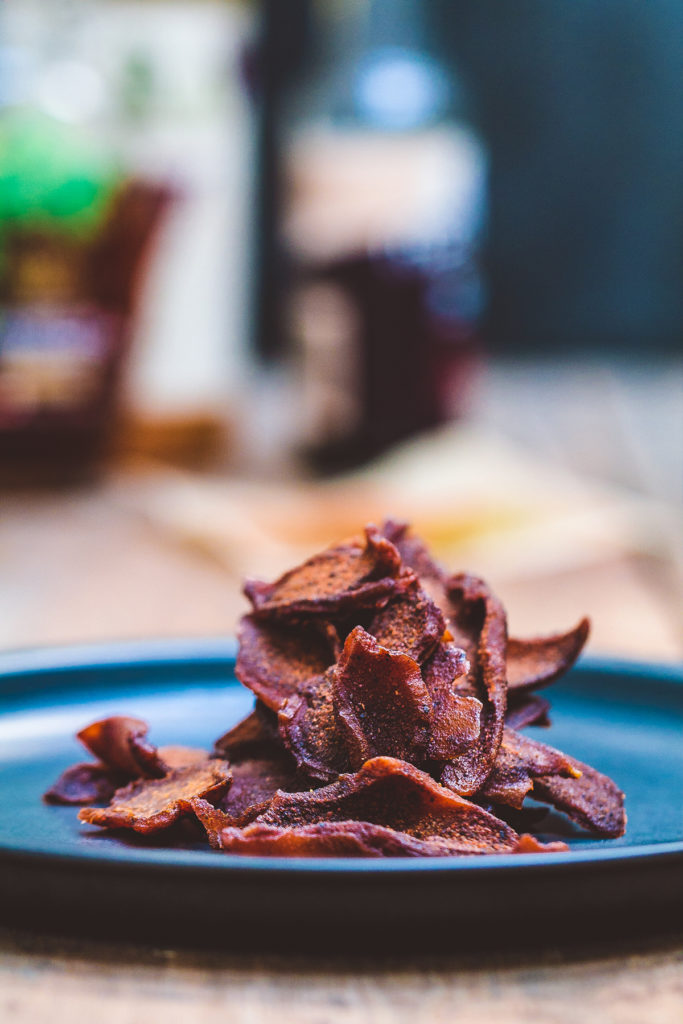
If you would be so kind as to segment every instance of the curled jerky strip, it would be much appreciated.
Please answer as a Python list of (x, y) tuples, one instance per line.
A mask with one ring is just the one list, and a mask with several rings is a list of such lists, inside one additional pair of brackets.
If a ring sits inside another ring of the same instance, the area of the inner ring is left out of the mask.
[(478, 795), (486, 801), (508, 805), (520, 810), (526, 796), (531, 792), (538, 777), (570, 776), (576, 779), (580, 774), (572, 759), (555, 749), (516, 732), (506, 727), (493, 769)]
[(466, 751), (479, 738), (482, 703), (477, 698), (457, 692), (458, 681), (467, 673), (469, 666), (463, 650), (450, 643), (442, 643), (423, 667), (423, 678), (431, 699), (430, 734), (428, 753), (431, 758), (438, 761), (448, 760)]
[(126, 783), (127, 777), (113, 771), (102, 764), (94, 762), (85, 762), (76, 764), (66, 769), (44, 795), (45, 801), (49, 803), (73, 805), (84, 805), (106, 803), (111, 799), (115, 791)]
[[(584, 618), (572, 630), (546, 637), (519, 640), (514, 638), (508, 639), (507, 656), (507, 672), (508, 684), (511, 690), (519, 691), (541, 687), (551, 683), (569, 669), (577, 659), (588, 637), (590, 625), (588, 618)], [(407, 524), (388, 520), (382, 525), (382, 532), (398, 550), (405, 566), (416, 573), (426, 591), (446, 615), (448, 615), (448, 574), (432, 557), (424, 542), (412, 532)]]
[(195, 798), (218, 797), (228, 788), (231, 778), (230, 769), (226, 762), (213, 760), (200, 764), (173, 770), (162, 779), (140, 780), (116, 791), (111, 804), (105, 808), (84, 808), (79, 813), (79, 818), (86, 823), (109, 828), (128, 828), (140, 833), (149, 833), (167, 828), (183, 815), (192, 812), (190, 801)]
[(290, 697), (281, 708), (278, 718), (280, 736), (285, 747), (294, 757), (301, 771), (318, 781), (329, 782), (349, 768), (349, 756), (344, 734), (340, 726), (334, 703), (334, 681), (336, 669), (332, 667), (322, 676), (312, 678), (300, 687), (299, 692)]
[(275, 793), (280, 788), (295, 791), (301, 788), (302, 780), (297, 774), (295, 761), (283, 747), (278, 732), (278, 716), (258, 701), (252, 713), (217, 741), (214, 748), (214, 753), (230, 762), (232, 782), (228, 791), (222, 798), (216, 813), (222, 815), (223, 824), (246, 824), (264, 810)]
[(565, 633), (546, 637), (522, 640), (511, 638), (508, 643), (507, 656), (507, 676), (509, 689), (515, 692), (532, 690), (547, 685), (569, 670), (575, 662), (586, 642), (590, 629), (590, 621), (584, 617), (575, 628)]
[(245, 586), (244, 590), (258, 616), (297, 619), (304, 615), (339, 615), (351, 610), (380, 608), (396, 588), (396, 579), (401, 569), (400, 555), (392, 543), (383, 537), (377, 527), (369, 526), (365, 528), (365, 543), (355, 539), (326, 550), (286, 573), (272, 584), (250, 581)]
[(549, 775), (535, 779), (532, 796), (536, 799), (551, 805), (591, 832), (610, 839), (623, 835), (626, 827), (626, 815), (624, 809), (624, 795), (613, 780), (591, 767), (573, 758), (568, 759), (578, 777), (566, 778)]
[(435, 649), (444, 633), (446, 626), (442, 612), (421, 588), (417, 577), (411, 577), (399, 592), (373, 617), (368, 626), (368, 631), (383, 648), (407, 655), (421, 664)]
[(305, 783), (297, 775), (295, 766), (291, 758), (285, 752), (275, 753), (270, 757), (249, 758), (231, 765), (232, 782), (228, 791), (221, 799), (218, 806), (223, 815), (223, 825), (245, 825), (266, 810), (278, 789), (290, 792), (298, 792)]
[(92, 723), (78, 733), (77, 737), (88, 750), (99, 758), (98, 762), (77, 764), (67, 768), (43, 797), (48, 803), (85, 805), (108, 802), (116, 790), (131, 780), (139, 777), (154, 778), (163, 776), (169, 768), (156, 747), (147, 741), (148, 725), (142, 720), (125, 716), (114, 716)]
[(511, 705), (510, 700), (510, 693), (508, 690), (508, 705), (506, 713), (505, 722), (509, 728), (517, 730), (533, 725), (548, 727), (550, 724), (549, 714), (550, 702), (542, 697), (532, 694)]
[(387, 650), (359, 625), (349, 634), (333, 676), (333, 699), (339, 727), (343, 735), (351, 767), (358, 768), (370, 758), (382, 754), (414, 762), (424, 760), (427, 746), (432, 705), (417, 662), (407, 655)]
[(242, 617), (238, 636), (239, 648), (235, 671), (238, 679), (270, 709), (277, 712), (285, 701), (310, 679), (323, 673), (336, 659), (333, 636), (326, 624), (296, 625), (262, 621), (252, 615)]
[(455, 854), (516, 852), (520, 838), (510, 827), (479, 807), (457, 796), (411, 765), (392, 758), (379, 757), (367, 762), (357, 774), (342, 776), (337, 783), (313, 792), (297, 794), (278, 793), (265, 813), (245, 829), (228, 828), (214, 832), (214, 840), (223, 850), (242, 853), (305, 855), (382, 855), (443, 856)]
[(457, 646), (465, 650), (470, 667), (468, 673), (457, 685), (458, 692), (482, 701), (481, 728), (478, 740), (464, 753), (445, 766), (442, 776), (443, 783), (463, 796), (472, 795), (482, 786), (493, 766), (502, 737), (506, 707), (506, 671), (505, 660), (507, 636), (505, 610), (482, 580), (464, 574), (451, 577), (448, 583), (449, 606), (448, 627)]
[[(454, 850), (452, 842), (438, 838), (418, 839), (384, 826), (355, 821), (327, 822), (295, 828), (283, 828), (255, 823), (244, 829), (227, 828), (214, 835), (214, 845), (225, 852), (248, 855), (299, 857), (399, 857), (450, 856), (463, 851)], [(530, 835), (521, 835), (508, 852), (519, 853), (557, 852), (569, 849), (563, 842), (543, 844)]]
[(166, 773), (167, 767), (162, 760), (156, 747), (147, 741), (149, 726), (143, 720), (122, 716), (113, 716), (95, 722), (77, 733), (77, 737), (89, 751), (109, 768), (129, 778), (160, 778)]
[(410, 528), (407, 523), (388, 520), (383, 523), (381, 532), (398, 550), (404, 566), (416, 573), (428, 595), (443, 611), (447, 603), (445, 584), (448, 575), (432, 557), (426, 545)]

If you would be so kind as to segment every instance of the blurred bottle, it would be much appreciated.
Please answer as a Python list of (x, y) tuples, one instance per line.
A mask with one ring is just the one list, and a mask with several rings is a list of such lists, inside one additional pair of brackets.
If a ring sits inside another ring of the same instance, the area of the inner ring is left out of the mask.
[(467, 120), (462, 90), (455, 71), (437, 53), (429, 32), (430, 5), (416, 0), (371, 0), (350, 6), (323, 2), (314, 6), (312, 58), (283, 115), (284, 183), (282, 239), (289, 263), (288, 324), (296, 365), (298, 436), (314, 466), (331, 471), (363, 462), (398, 442), (458, 414), (476, 350), (476, 326), (482, 303), (482, 284), (477, 258), (485, 210), (486, 155), (480, 140)]
[(83, 35), (89, 25), (86, 8), (80, 3), (64, 2), (53, 5), (35, 4), (3, 10), (8, 30), (0, 47), (0, 483), (66, 483), (89, 478), (104, 454), (115, 422), (122, 373), (142, 259), (168, 197), (165, 189), (131, 179), (92, 126), (102, 115), (108, 99), (106, 80), (89, 59)]

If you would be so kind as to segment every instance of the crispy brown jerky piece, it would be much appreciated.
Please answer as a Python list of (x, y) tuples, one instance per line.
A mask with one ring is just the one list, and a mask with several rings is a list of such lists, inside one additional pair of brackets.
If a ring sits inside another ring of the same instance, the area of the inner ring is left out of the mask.
[(549, 712), (551, 703), (545, 699), (534, 694), (523, 696), (520, 701), (510, 704), (510, 694), (508, 690), (508, 705), (505, 720), (506, 726), (512, 729), (517, 730), (533, 725), (546, 727), (550, 725)]
[(212, 846), (218, 847), (217, 832), (228, 826), (243, 827), (267, 809), (277, 791), (298, 792), (304, 787), (309, 788), (310, 783), (297, 774), (292, 759), (283, 751), (270, 757), (249, 758), (231, 766), (232, 782), (229, 790), (221, 799), (216, 807), (201, 799), (192, 802), (193, 810), (205, 828)]
[(483, 581), (471, 576), (462, 574), (451, 577), (448, 582), (449, 605), (448, 626), (456, 645), (465, 650), (470, 667), (466, 676), (457, 683), (457, 692), (481, 700), (482, 706), (479, 740), (464, 753), (444, 767), (442, 782), (461, 795), (472, 795), (482, 786), (492, 768), (501, 742), (506, 708), (506, 619), (504, 609)]
[(212, 844), (226, 852), (244, 855), (294, 857), (360, 857), (423, 856), (432, 854), (432, 850), (425, 851), (426, 843), (386, 827), (355, 821), (325, 822), (294, 828), (286, 828), (254, 823), (243, 829), (227, 827), (215, 832)]
[(239, 647), (235, 671), (238, 679), (258, 697), (266, 706), (275, 711), (308, 680), (323, 673), (334, 662), (336, 657), (329, 631), (318, 624), (309, 625), (289, 624), (261, 621), (251, 614), (242, 618), (238, 635)]
[(361, 626), (357, 626), (348, 636), (333, 676), (334, 707), (352, 767), (359, 768), (365, 761), (377, 755), (385, 755), (413, 762), (424, 760), (428, 741), (432, 704), (417, 662), (406, 654), (396, 653), (383, 647)]
[(411, 765), (394, 758), (378, 757), (365, 763), (357, 773), (341, 776), (337, 782), (322, 789), (298, 794), (277, 793), (268, 810), (256, 820), (256, 824), (282, 828), (298, 828), (323, 822), (363, 822), (386, 827), (427, 843), (423, 852), (465, 853), (504, 852), (513, 849), (518, 836), (511, 828), (484, 810), (439, 785), (430, 776)]
[(405, 654), (421, 664), (434, 651), (446, 628), (444, 618), (439, 608), (427, 595), (421, 587), (417, 578), (412, 576), (398, 593), (373, 617), (368, 626), (368, 631), (381, 646), (395, 652)]
[(265, 810), (278, 790), (293, 792), (299, 791), (304, 783), (297, 777), (295, 765), (286, 752), (268, 757), (247, 759), (231, 766), (232, 782), (230, 788), (220, 802), (220, 809), (227, 815), (225, 824), (240, 825), (248, 823)]
[(302, 615), (335, 615), (352, 610), (378, 608), (384, 605), (396, 587), (396, 581), (401, 569), (401, 560), (398, 551), (373, 525), (365, 528), (365, 543), (355, 539), (327, 549), (286, 573), (272, 584), (250, 581), (245, 584), (244, 591), (252, 603), (255, 613), (261, 617), (298, 618)]
[[(294, 828), (281, 828), (255, 823), (244, 829), (228, 828), (219, 833), (219, 847), (226, 852), (247, 855), (299, 857), (397, 857), (451, 856), (454, 852), (452, 842), (434, 837), (419, 839), (384, 826), (355, 821), (326, 822)], [(542, 844), (527, 835), (520, 836), (515, 845), (509, 852), (555, 852), (569, 849), (564, 843)]]
[(214, 756), (221, 757), (231, 762), (248, 758), (267, 756), (280, 744), (277, 715), (258, 700), (251, 713), (218, 739), (215, 743), (213, 752)]
[(443, 611), (447, 602), (445, 584), (448, 575), (433, 559), (426, 545), (410, 528), (409, 524), (387, 520), (382, 525), (382, 533), (398, 550), (404, 566), (416, 573), (428, 594)]
[(423, 677), (432, 702), (432, 713), (430, 718), (428, 755), (436, 761), (447, 761), (467, 751), (478, 738), (481, 727), (481, 700), (457, 691), (458, 681), (467, 670), (467, 661), (463, 650), (451, 643), (440, 644), (423, 668)]
[(567, 814), (571, 819), (597, 835), (613, 838), (623, 835), (626, 827), (626, 815), (624, 809), (624, 795), (612, 780), (595, 769), (573, 758), (568, 759), (575, 771), (581, 773), (579, 778), (566, 778), (554, 776), (545, 776), (535, 779), (532, 795), (535, 799), (548, 803)]
[(429, 756), (436, 760), (448, 760), (468, 749), (479, 738), (482, 704), (477, 698), (456, 692), (457, 682), (467, 671), (468, 665), (464, 652), (451, 643), (442, 643), (423, 667), (423, 678), (432, 702), (432, 712), (430, 718), (430, 736), (428, 750)]
[(80, 819), (91, 824), (111, 828), (128, 828), (140, 833), (147, 833), (167, 828), (184, 814), (191, 812), (190, 801), (195, 798), (218, 797), (230, 785), (231, 775), (227, 762), (212, 760), (201, 764), (173, 770), (162, 779), (145, 779), (134, 782), (116, 792), (110, 805), (105, 808), (85, 808), (78, 813)]
[(479, 795), (486, 800), (501, 804), (505, 804), (519, 809), (534, 786), (534, 780), (540, 777), (559, 776), (576, 776), (577, 770), (572, 763), (572, 759), (555, 749), (518, 733), (506, 726), (494, 766)]
[(333, 691), (333, 683), (336, 669), (332, 666), (323, 676), (315, 677), (303, 685), (298, 692), (286, 701), (279, 713), (279, 732), (284, 745), (291, 753), (302, 771), (316, 780), (327, 782), (349, 767), (348, 751), (335, 709)]
[(584, 618), (573, 629), (563, 634), (522, 640), (511, 638), (508, 643), (507, 656), (507, 671), (508, 685), (511, 691), (529, 691), (549, 684), (567, 671), (574, 664), (587, 640), (590, 629), (590, 619)]
[[(564, 634), (526, 640), (509, 638), (507, 652), (507, 676), (510, 689), (532, 689), (546, 685), (555, 680), (573, 665), (586, 641), (589, 631), (589, 620), (584, 618), (575, 628)], [(448, 584), (448, 574), (432, 557), (424, 542), (410, 530), (409, 524), (386, 521), (382, 527), (382, 532), (397, 548), (406, 567), (416, 572), (425, 590), (447, 617), (449, 613)]]
[(49, 803), (75, 805), (85, 805), (109, 802), (115, 791), (127, 781), (126, 776), (115, 772), (103, 764), (92, 762), (74, 764), (66, 769), (44, 795), (45, 801)]
[(77, 733), (77, 737), (90, 752), (108, 767), (130, 778), (160, 778), (165, 774), (167, 767), (159, 756), (157, 748), (148, 742), (146, 738), (149, 728), (145, 721), (125, 716), (113, 716), (93, 723)]

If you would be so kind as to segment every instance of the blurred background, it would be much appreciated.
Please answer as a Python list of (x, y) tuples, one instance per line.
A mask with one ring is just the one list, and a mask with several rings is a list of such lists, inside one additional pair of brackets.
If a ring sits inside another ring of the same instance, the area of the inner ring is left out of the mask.
[(567, 628), (586, 612), (593, 618), (592, 652), (658, 660), (683, 658), (683, 9), (675, 0), (519, 0), (514, 4), (461, 0), (6, 0), (0, 11), (0, 648), (130, 637), (230, 635), (243, 608), (243, 575), (270, 577), (317, 549), (388, 515), (413, 521), (447, 565), (485, 575), (507, 605), (512, 633), (536, 634)]

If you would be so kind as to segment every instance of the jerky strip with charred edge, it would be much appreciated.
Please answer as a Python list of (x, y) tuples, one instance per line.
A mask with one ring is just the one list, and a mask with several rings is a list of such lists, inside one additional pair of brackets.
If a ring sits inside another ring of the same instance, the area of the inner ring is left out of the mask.
[(430, 718), (430, 736), (428, 750), (429, 756), (436, 760), (447, 760), (467, 750), (479, 738), (482, 704), (477, 698), (458, 693), (455, 688), (456, 682), (469, 668), (464, 652), (451, 643), (442, 643), (423, 667), (423, 678), (432, 701), (432, 712)]
[[(300, 857), (405, 857), (450, 856), (463, 851), (455, 849), (452, 841), (433, 837), (419, 839), (385, 826), (356, 821), (325, 822), (294, 828), (280, 828), (256, 822), (244, 829), (228, 828), (213, 833), (213, 843), (225, 852), (250, 855)], [(519, 836), (512, 848), (500, 852), (519, 853), (558, 852), (569, 849), (563, 842), (543, 844), (528, 835)], [(204, 822), (210, 835), (211, 819), (207, 816)], [(468, 853), (481, 852), (468, 849)]]
[(391, 598), (387, 605), (375, 615), (368, 626), (368, 631), (383, 648), (407, 655), (421, 664), (433, 652), (444, 633), (446, 626), (443, 615), (437, 606), (420, 587), (417, 577), (412, 577), (400, 592)]
[(275, 711), (310, 678), (320, 675), (335, 661), (335, 653), (329, 631), (317, 624), (307, 626), (261, 621), (252, 614), (241, 619), (238, 637), (239, 647), (235, 669), (236, 677), (269, 708)]
[(528, 691), (547, 685), (569, 670), (575, 662), (586, 642), (590, 629), (590, 620), (584, 617), (575, 628), (565, 633), (544, 637), (520, 640), (512, 638), (508, 641), (507, 658), (507, 671), (508, 685), (511, 691)]
[(479, 796), (494, 803), (506, 804), (520, 810), (526, 796), (531, 792), (535, 780), (541, 776), (569, 776), (576, 777), (579, 773), (570, 759), (560, 751), (522, 735), (507, 727), (503, 734), (503, 739), (491, 773), (480, 791)]
[(138, 780), (115, 792), (111, 805), (105, 808), (84, 808), (79, 813), (80, 820), (98, 826), (112, 828), (127, 828), (143, 834), (164, 829), (170, 826), (184, 814), (191, 812), (190, 800), (195, 798), (218, 797), (227, 789), (231, 780), (230, 769), (226, 762), (214, 760), (201, 764), (173, 770), (162, 779)]
[(532, 796), (542, 802), (550, 804), (591, 832), (604, 837), (613, 838), (623, 835), (626, 827), (626, 816), (623, 805), (624, 795), (613, 780), (591, 767), (573, 758), (567, 758), (575, 770), (581, 774), (579, 778), (566, 778), (554, 776), (545, 776), (535, 779)]
[[(359, 840), (350, 852), (361, 855), (365, 844), (374, 842), (383, 855), (442, 855), (469, 853), (514, 852), (521, 838), (510, 827), (479, 807), (457, 796), (411, 765), (393, 758), (380, 757), (369, 760), (357, 774), (342, 776), (337, 783), (316, 791), (297, 794), (277, 793), (267, 811), (244, 830), (226, 829), (217, 832), (215, 839), (222, 849), (236, 852), (293, 853), (300, 838), (306, 854), (325, 853), (325, 843), (307, 842), (318, 837), (337, 839), (343, 834)], [(394, 835), (382, 834), (378, 829), (385, 829)], [(274, 848), (267, 838), (278, 840)], [(359, 825), (370, 826), (359, 832)]]
[(93, 723), (77, 733), (77, 737), (85, 747), (109, 768), (129, 778), (161, 778), (168, 771), (155, 746), (149, 743), (146, 739), (149, 727), (145, 721), (125, 716), (112, 716)]
[(413, 762), (425, 760), (432, 705), (417, 662), (407, 655), (393, 652), (379, 645), (375, 639), (358, 625), (348, 636), (333, 676), (333, 699), (338, 722), (348, 751), (350, 765), (357, 769), (367, 760), (377, 755), (385, 755)]
[(448, 580), (449, 607), (448, 626), (457, 645), (465, 650), (470, 666), (467, 676), (457, 684), (457, 691), (482, 701), (481, 726), (479, 738), (466, 752), (445, 766), (441, 781), (454, 791), (465, 796), (474, 794), (483, 784), (492, 768), (501, 742), (506, 708), (506, 671), (505, 660), (507, 635), (505, 610), (483, 581), (461, 573)]
[(85, 762), (73, 765), (66, 769), (45, 793), (43, 798), (47, 803), (74, 805), (85, 805), (109, 802), (116, 790), (127, 782), (128, 778), (125, 774), (117, 773), (101, 763)]
[(384, 605), (396, 588), (396, 580), (401, 570), (401, 558), (395, 547), (373, 525), (365, 528), (365, 544), (355, 539), (327, 549), (286, 573), (272, 584), (250, 581), (245, 584), (244, 591), (252, 604), (257, 617), (298, 618), (302, 615), (336, 615), (351, 610), (379, 608)]
[(510, 693), (508, 690), (508, 707), (506, 713), (505, 723), (510, 729), (518, 730), (533, 725), (546, 727), (550, 725), (549, 713), (551, 705), (549, 701), (534, 694), (524, 697), (518, 702), (510, 704)]
[(311, 679), (301, 687), (298, 693), (290, 697), (281, 708), (278, 718), (280, 736), (286, 748), (294, 757), (300, 769), (316, 780), (328, 782), (349, 767), (348, 752), (335, 710), (333, 695), (333, 684), (335, 668), (330, 668), (324, 675)]

